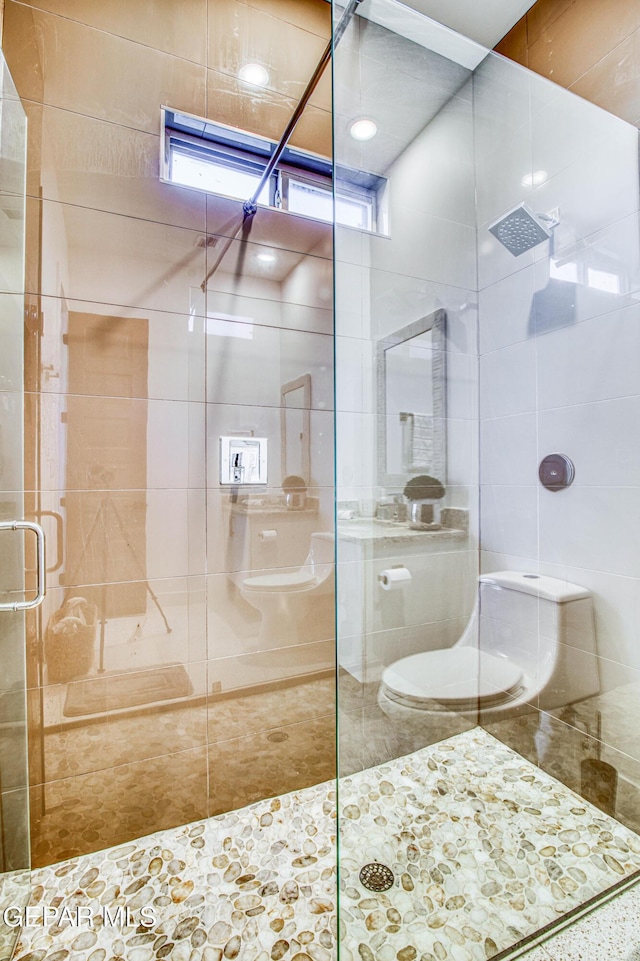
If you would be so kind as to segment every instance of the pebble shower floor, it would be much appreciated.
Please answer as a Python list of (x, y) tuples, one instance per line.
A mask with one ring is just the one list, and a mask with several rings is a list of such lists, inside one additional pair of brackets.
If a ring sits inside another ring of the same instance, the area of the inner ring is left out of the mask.
[[(640, 839), (479, 728), (340, 781), (340, 961), (485, 961), (640, 870)], [(94, 923), (29, 926), (21, 930), (15, 961), (91, 961), (168, 959), (172, 961), (333, 961), (337, 956), (335, 783), (329, 782), (295, 793), (256, 803), (246, 808), (33, 872), (32, 905), (89, 909)], [(389, 891), (375, 895), (359, 883), (359, 871), (366, 862), (384, 861), (396, 875)], [(134, 920), (147, 905), (156, 913), (153, 928), (104, 924), (104, 909), (129, 908)]]

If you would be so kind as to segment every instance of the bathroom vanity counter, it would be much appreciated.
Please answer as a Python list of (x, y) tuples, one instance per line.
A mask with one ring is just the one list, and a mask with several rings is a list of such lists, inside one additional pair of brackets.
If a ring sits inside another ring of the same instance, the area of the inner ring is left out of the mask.
[(420, 553), (462, 549), (469, 533), (461, 529), (446, 527), (430, 530), (418, 530), (410, 528), (408, 524), (369, 518), (358, 518), (338, 522), (338, 536), (341, 542), (347, 542), (359, 545), (364, 551), (374, 556), (389, 556), (405, 551)]
[(284, 503), (261, 503), (258, 501), (240, 501), (236, 503), (230, 503), (225, 506), (231, 513), (242, 515), (260, 515), (266, 517), (273, 515), (281, 515), (304, 516), (317, 515), (319, 508), (318, 498), (311, 497), (307, 499), (307, 506), (303, 509), (292, 510), (286, 507)]
[(364, 540), (381, 539), (392, 540), (404, 543), (418, 538), (430, 540), (434, 538), (467, 536), (466, 530), (444, 527), (422, 530), (410, 528), (408, 524), (394, 521), (379, 520), (375, 518), (357, 518), (338, 522), (338, 533), (341, 538), (352, 539), (359, 541)]

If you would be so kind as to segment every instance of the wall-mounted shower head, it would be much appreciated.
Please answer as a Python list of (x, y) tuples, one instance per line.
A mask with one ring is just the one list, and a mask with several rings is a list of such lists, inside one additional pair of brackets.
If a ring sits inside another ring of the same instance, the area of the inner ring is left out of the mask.
[(535, 214), (525, 203), (521, 203), (501, 217), (490, 226), (489, 230), (510, 253), (516, 257), (529, 250), (551, 237), (551, 230), (558, 222), (551, 217), (544, 217), (549, 223), (544, 224), (542, 215)]

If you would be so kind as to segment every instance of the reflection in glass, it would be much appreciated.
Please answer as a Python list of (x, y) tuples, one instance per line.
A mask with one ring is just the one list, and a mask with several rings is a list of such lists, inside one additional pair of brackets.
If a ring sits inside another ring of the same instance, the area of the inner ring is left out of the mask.
[(377, 345), (377, 407), (378, 483), (403, 485), (412, 476), (426, 474), (434, 477), (441, 483), (446, 482), (446, 313), (438, 311), (380, 340)]

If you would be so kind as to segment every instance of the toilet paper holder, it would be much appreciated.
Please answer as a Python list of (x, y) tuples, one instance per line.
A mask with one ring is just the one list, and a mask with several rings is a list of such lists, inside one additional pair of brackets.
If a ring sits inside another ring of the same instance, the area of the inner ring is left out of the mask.
[(408, 584), (412, 579), (411, 572), (403, 565), (396, 565), (391, 568), (381, 571), (378, 575), (378, 583), (382, 590), (395, 590), (400, 589)]

